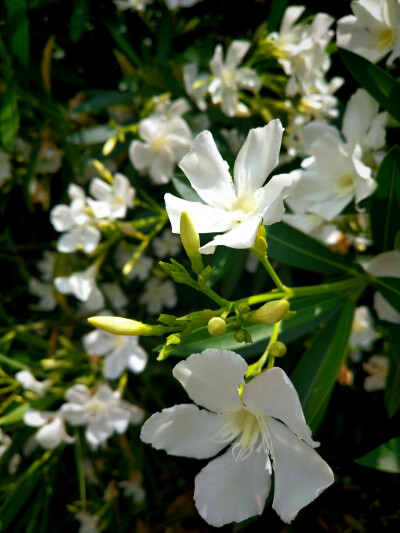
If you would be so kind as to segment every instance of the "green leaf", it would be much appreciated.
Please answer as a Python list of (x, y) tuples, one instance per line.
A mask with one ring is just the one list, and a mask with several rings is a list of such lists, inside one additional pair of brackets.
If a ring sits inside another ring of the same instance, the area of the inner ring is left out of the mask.
[(337, 50), (345, 66), (349, 72), (359, 84), (362, 87), (389, 113), (400, 122), (400, 101), (398, 96), (400, 93), (400, 84), (393, 77), (380, 67), (372, 63), (366, 59), (352, 52), (342, 49)]
[(188, 201), (197, 202), (203, 203), (201, 199), (195, 190), (191, 186), (189, 180), (184, 176), (173, 176), (171, 180), (174, 187), (181, 198)]
[(268, 19), (268, 33), (275, 31), (278, 31), (282, 20), (282, 18), (288, 2), (288, 0), (272, 0), (269, 14)]
[(375, 278), (375, 282), (377, 286), (378, 291), (381, 292), (385, 299), (400, 313), (400, 278), (395, 278), (383, 277), (381, 278)]
[(93, 96), (89, 97), (84, 101), (74, 108), (74, 113), (91, 113), (100, 111), (108, 108), (113, 105), (123, 104), (127, 103), (131, 103), (134, 95), (130, 92), (110, 91), (97, 91)]
[(378, 186), (371, 200), (371, 227), (374, 243), (380, 253), (389, 250), (393, 250), (397, 233), (400, 229), (400, 219), (399, 215), (400, 209), (400, 150), (399, 146), (395, 146), (387, 152), (379, 167), (376, 178)]
[[(243, 356), (249, 356), (262, 353), (273, 331), (273, 325), (252, 325), (246, 328), (249, 332), (253, 340), (253, 344), (246, 346), (237, 342), (234, 338), (234, 332), (229, 332), (219, 337), (211, 337), (206, 327), (201, 329), (188, 336), (174, 352), (173, 356), (186, 357), (193, 353), (199, 352), (207, 348), (213, 348), (231, 350), (239, 353)], [(291, 309), (297, 313), (292, 319), (282, 322), (279, 340), (286, 343), (290, 342), (299, 338), (315, 328), (319, 324), (323, 321), (331, 317), (343, 303), (343, 297), (332, 295), (321, 300), (320, 296), (301, 299), (291, 302)]]
[(321, 329), (316, 335), (302, 357), (291, 376), (292, 381), (299, 395), (307, 422), (315, 432), (323, 417), (336, 382), (336, 378), (346, 353), (353, 320), (355, 304), (352, 300), (346, 300), (340, 312), (335, 314)]
[(28, 404), (21, 404), (16, 407), (12, 410), (0, 418), (0, 426), (4, 426), (12, 424), (14, 424), (21, 421), (26, 410), (28, 406)]
[(267, 232), (268, 256), (285, 264), (310, 271), (322, 273), (332, 273), (347, 272), (357, 275), (362, 270), (357, 266), (352, 265), (348, 260), (328, 249), (325, 245), (292, 227), (282, 222), (280, 222), (266, 228)]
[(389, 367), (384, 392), (384, 404), (389, 417), (392, 418), (396, 414), (400, 407), (400, 365), (396, 357), (392, 353), (389, 362)]
[(0, 108), (0, 142), (6, 151), (10, 151), (13, 149), (14, 143), (18, 133), (19, 127), (19, 115), (18, 106), (15, 87), (14, 84), (9, 84), (7, 88), (1, 97)]
[(29, 21), (26, 14), (26, 0), (5, 0), (7, 32), (10, 40), (10, 50), (13, 56), (17, 58), (26, 68), (29, 63)]
[(70, 22), (69, 31), (69, 37), (72, 42), (78, 42), (83, 34), (86, 24), (89, 19), (89, 0), (73, 0), (73, 8)]
[(355, 459), (355, 462), (360, 465), (376, 469), (384, 472), (393, 473), (400, 473), (400, 437), (396, 437), (381, 445), (365, 455), (359, 458)]

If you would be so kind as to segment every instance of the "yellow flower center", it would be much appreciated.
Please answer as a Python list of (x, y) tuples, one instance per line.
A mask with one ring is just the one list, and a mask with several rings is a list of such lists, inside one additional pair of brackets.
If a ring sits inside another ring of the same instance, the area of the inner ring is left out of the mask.
[(350, 193), (354, 190), (354, 177), (350, 174), (344, 174), (340, 176), (339, 177), (336, 184), (336, 191), (340, 196), (344, 196)]
[(394, 31), (390, 28), (385, 28), (378, 34), (377, 43), (376, 43), (378, 48), (385, 48), (390, 45), (393, 40), (394, 36)]

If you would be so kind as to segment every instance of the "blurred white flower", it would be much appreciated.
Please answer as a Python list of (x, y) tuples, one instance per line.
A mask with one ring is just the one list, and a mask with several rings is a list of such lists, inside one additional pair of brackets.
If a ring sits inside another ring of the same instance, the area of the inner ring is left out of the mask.
[(90, 193), (95, 199), (88, 198), (87, 202), (93, 211), (96, 218), (105, 218), (111, 220), (123, 218), (126, 216), (127, 209), (133, 207), (133, 202), (135, 195), (135, 189), (131, 186), (127, 177), (117, 172), (114, 176), (114, 180), (112, 186), (99, 178), (94, 178), (91, 182), (89, 188)]
[(33, 392), (40, 397), (45, 396), (51, 386), (52, 382), (51, 380), (38, 381), (29, 370), (21, 370), (15, 374), (15, 378), (22, 386), (26, 390)]
[(151, 4), (154, 0), (113, 0), (117, 7), (121, 10), (126, 10), (130, 9), (136, 11), (144, 11), (147, 5)]
[(41, 280), (47, 282), (51, 281), (53, 279), (53, 275), (56, 258), (56, 253), (46, 250), (43, 254), (43, 258), (36, 263), (36, 265), (41, 274)]
[(205, 99), (208, 89), (209, 75), (205, 73), (199, 73), (198, 65), (195, 63), (186, 63), (183, 68), (183, 79), (186, 92), (193, 100), (201, 111), (205, 111), (207, 107), (206, 99)]
[(269, 225), (281, 220), (284, 212), (283, 200), (289, 196), (296, 185), (299, 178), (298, 172), (273, 176), (266, 185), (261, 186), (278, 163), (283, 129), (279, 120), (273, 120), (267, 126), (250, 130), (246, 140), (237, 157), (234, 168), (234, 182), (229, 172), (227, 163), (221, 158), (210, 131), (204, 131), (197, 136), (190, 151), (181, 161), (179, 166), (185, 173), (194, 189), (205, 203), (186, 201), (167, 193), (164, 198), (173, 233), (180, 233), (180, 218), (183, 211), (187, 212), (192, 219), (198, 233), (216, 233), (225, 232), (200, 248), (200, 252), (207, 254), (213, 253), (217, 244), (233, 248), (250, 248), (254, 243), (259, 224)]
[(143, 141), (133, 140), (129, 149), (129, 156), (134, 168), (143, 173), (147, 171), (153, 183), (159, 185), (168, 183), (173, 174), (176, 163), (179, 161), (188, 150), (192, 141), (192, 134), (188, 125), (182, 118), (176, 116), (168, 120), (157, 115), (153, 115), (139, 122), (139, 134)]
[(370, 375), (365, 378), (364, 383), (364, 389), (369, 392), (380, 390), (385, 388), (387, 377), (389, 365), (389, 361), (388, 357), (380, 355), (374, 355), (369, 358), (367, 362), (363, 363), (363, 369)]
[[(149, 274), (154, 264), (154, 260), (142, 254), (141, 254), (136, 261), (133, 267), (127, 275), (126, 273), (126, 277), (131, 280), (136, 278), (140, 281), (143, 281), (149, 277)], [(135, 250), (129, 250), (121, 245), (117, 247), (115, 255), (115, 260), (118, 268), (122, 269), (127, 262), (131, 259), (133, 254), (134, 254)]]
[(400, 4), (398, 0), (359, 0), (351, 2), (351, 7), (353, 14), (342, 18), (337, 21), (337, 43), (338, 47), (346, 49), (364, 57), (375, 64), (390, 54), (386, 61), (386, 66), (391, 66), (395, 60), (400, 56)]
[(374, 326), (371, 313), (368, 307), (364, 305), (356, 308), (349, 341), (349, 345), (351, 349), (361, 349), (367, 351), (371, 349), (374, 342), (377, 338), (377, 332)]
[(168, 257), (169, 258), (174, 257), (180, 252), (181, 248), (181, 241), (179, 236), (173, 234), (170, 229), (166, 228), (160, 236), (155, 237), (152, 241), (152, 245), (155, 253), (157, 257), (162, 258)]
[(84, 190), (80, 187), (74, 184), (69, 184), (68, 193), (71, 199), (70, 206), (62, 204), (57, 205), (50, 211), (50, 220), (57, 232), (65, 232), (58, 238), (57, 245), (57, 250), (64, 253), (71, 253), (77, 250), (82, 250), (88, 254), (92, 252), (96, 249), (102, 235), (96, 225), (95, 219), (88, 214), (86, 210), (86, 196)]
[(61, 412), (38, 411), (29, 407), (28, 407), (23, 416), (23, 421), (27, 426), (40, 428), (34, 435), (33, 440), (46, 449), (52, 449), (58, 447), (62, 442), (69, 443), (73, 443), (75, 439), (69, 435), (66, 431), (64, 420), (60, 413)]
[[(273, 368), (264, 372), (245, 384), (244, 376), (248, 367), (244, 359), (234, 352), (224, 350), (208, 349), (200, 353), (194, 354), (177, 364), (173, 370), (173, 375), (181, 383), (192, 400), (206, 409), (200, 409), (194, 404), (177, 405), (155, 414), (143, 424), (141, 435), (142, 440), (173, 455), (204, 459), (214, 456), (230, 445), (226, 452), (209, 463), (196, 477), (194, 499), (200, 515), (212, 526), (219, 527), (232, 522), (240, 522), (254, 515), (261, 514), (270, 491), (272, 467), (274, 471), (275, 488), (272, 506), (283, 520), (288, 523), (292, 521), (300, 510), (316, 498), (334, 479), (332, 470), (313, 449), (319, 445), (311, 439), (311, 431), (306, 423), (298, 396), (290, 380), (281, 368)], [(238, 388), (243, 389), (239, 396)]]
[(54, 295), (54, 286), (50, 283), (44, 283), (39, 280), (35, 278), (29, 278), (29, 291), (40, 299), (36, 306), (43, 311), (49, 311), (54, 310), (57, 305), (57, 301)]
[(180, 117), (189, 111), (190, 111), (191, 107), (188, 101), (184, 98), (179, 98), (173, 101), (170, 99), (160, 99), (157, 97), (153, 97), (156, 104), (154, 112), (152, 116), (159, 116), (164, 119), (169, 120), (175, 117)]
[[(377, 278), (400, 278), (400, 252), (396, 251), (390, 251), (376, 255), (365, 267), (365, 268), (369, 274)], [(391, 322), (396, 324), (400, 324), (400, 314), (384, 297), (379, 291), (374, 294), (374, 307), (377, 314), (380, 319), (386, 321)]]
[(167, 4), (168, 9), (173, 10), (179, 7), (191, 7), (196, 4), (199, 0), (165, 0), (166, 6)]
[(111, 282), (109, 283), (102, 283), (101, 288), (110, 302), (111, 302), (114, 309), (121, 310), (130, 302), (122, 290), (119, 284), (115, 282)]
[(66, 277), (56, 277), (54, 280), (54, 285), (57, 291), (63, 294), (73, 294), (76, 298), (82, 302), (85, 302), (88, 307), (93, 310), (102, 308), (104, 305), (104, 299), (103, 295), (97, 286), (95, 279), (98, 271), (97, 266), (93, 265), (82, 271), (76, 272)]
[(223, 49), (221, 45), (217, 45), (213, 56), (210, 62), (210, 69), (214, 77), (209, 84), (208, 88), (213, 104), (220, 104), (222, 112), (231, 117), (243, 114), (248, 114), (247, 108), (239, 102), (239, 97), (238, 93), (239, 89), (244, 89), (252, 91), (258, 91), (261, 87), (261, 82), (257, 74), (253, 69), (244, 67), (238, 68), (251, 45), (250, 41), (240, 40), (233, 40), (227, 50), (225, 61), (223, 59)]
[(144, 489), (140, 483), (133, 481), (127, 480), (119, 481), (118, 485), (123, 491), (124, 497), (133, 499), (134, 503), (138, 504), (144, 501), (146, 497), (146, 493)]
[(171, 280), (163, 280), (156, 278), (151, 278), (146, 284), (143, 292), (139, 298), (139, 302), (146, 305), (147, 312), (151, 315), (159, 314), (163, 308), (163, 307), (172, 308), (176, 306), (177, 302), (177, 297), (175, 287)]
[(97, 449), (99, 445), (103, 443), (115, 433), (123, 434), (130, 423), (139, 424), (143, 418), (143, 412), (140, 408), (122, 400), (118, 391), (114, 391), (106, 385), (101, 385), (92, 396), (87, 386), (80, 384), (76, 384), (67, 390), (65, 394), (66, 403), (62, 405), (59, 412), (62, 417), (73, 426), (86, 426), (85, 437), (92, 449)]
[(91, 515), (86, 512), (78, 512), (75, 516), (80, 523), (79, 533), (98, 533), (99, 531), (97, 526), (99, 517), (95, 515)]
[(105, 356), (104, 368), (103, 369), (104, 377), (111, 380), (118, 379), (126, 368), (136, 374), (143, 371), (147, 363), (148, 357), (146, 352), (139, 344), (139, 337), (135, 336), (124, 336), (116, 335), (100, 330), (94, 330), (83, 337), (83, 345), (88, 354)]

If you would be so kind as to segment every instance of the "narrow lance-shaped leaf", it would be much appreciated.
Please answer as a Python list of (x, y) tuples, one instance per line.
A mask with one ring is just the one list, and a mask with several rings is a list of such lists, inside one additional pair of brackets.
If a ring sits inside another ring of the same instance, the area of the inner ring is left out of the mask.
[(330, 319), (316, 335), (292, 374), (291, 379), (299, 395), (307, 422), (315, 432), (322, 419), (335, 385), (337, 376), (347, 351), (348, 342), (353, 321), (355, 302), (347, 299), (341, 310)]
[(19, 114), (16, 93), (14, 84), (9, 84), (5, 92), (1, 95), (0, 108), (0, 143), (7, 151), (12, 150), (19, 128)]
[(389, 364), (388, 373), (385, 386), (384, 395), (384, 404), (389, 417), (392, 418), (396, 414), (400, 407), (400, 365), (396, 357), (392, 353), (390, 357)]
[(396, 437), (383, 444), (361, 457), (355, 460), (356, 463), (361, 465), (379, 470), (384, 472), (395, 473), (400, 473), (400, 437)]
[(376, 178), (378, 186), (371, 200), (371, 227), (374, 243), (379, 252), (393, 250), (397, 233), (400, 229), (400, 149), (398, 145), (390, 149), (383, 159), (379, 167)]

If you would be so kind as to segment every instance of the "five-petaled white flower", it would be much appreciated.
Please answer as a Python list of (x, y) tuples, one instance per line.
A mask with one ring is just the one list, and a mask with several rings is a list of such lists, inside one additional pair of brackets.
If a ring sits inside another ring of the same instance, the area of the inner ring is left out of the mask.
[(233, 40), (227, 51), (225, 61), (223, 61), (223, 50), (221, 45), (217, 45), (213, 56), (210, 62), (210, 69), (215, 78), (209, 84), (208, 88), (213, 104), (221, 104), (221, 110), (228, 116), (232, 116), (244, 114), (248, 114), (247, 107), (239, 102), (238, 90), (243, 89), (254, 91), (259, 90), (261, 86), (261, 82), (257, 74), (253, 69), (244, 67), (238, 68), (243, 59), (250, 47), (251, 42), (243, 40)]
[(94, 178), (90, 184), (90, 193), (95, 199), (88, 198), (87, 203), (92, 209), (96, 218), (105, 218), (112, 220), (126, 217), (127, 208), (132, 207), (135, 194), (135, 189), (131, 186), (127, 177), (117, 172), (114, 176), (114, 180), (112, 186), (99, 178)]
[(303, 507), (315, 499), (334, 479), (331, 469), (313, 449), (319, 444), (312, 440), (311, 431), (306, 423), (298, 396), (291, 382), (283, 370), (279, 368), (269, 369), (245, 385), (244, 376), (248, 368), (244, 358), (233, 352), (224, 350), (208, 349), (200, 353), (194, 354), (177, 364), (173, 370), (174, 377), (179, 380), (192, 400), (206, 409), (200, 409), (194, 404), (177, 405), (155, 414), (143, 424), (141, 435), (142, 440), (173, 455), (204, 459), (212, 457), (231, 444), (224, 454), (210, 462), (196, 477), (194, 497), (198, 511), (209, 524), (218, 527), (231, 522), (239, 522), (262, 512), (271, 486), (271, 473), (274, 469), (275, 489), (272, 505), (283, 521), (290, 522)]
[(218, 235), (210, 242), (200, 248), (200, 252), (207, 254), (213, 253), (217, 244), (240, 249), (250, 248), (254, 244), (259, 224), (270, 225), (280, 221), (285, 211), (283, 201), (293, 190), (299, 180), (299, 172), (295, 171), (290, 173), (273, 176), (266, 185), (262, 186), (266, 178), (278, 164), (279, 154), (282, 139), (283, 129), (280, 120), (272, 120), (269, 124), (261, 128), (251, 129), (237, 157), (234, 168), (234, 183), (229, 172), (227, 163), (221, 158), (210, 131), (202, 131), (195, 139), (190, 151), (181, 161), (179, 166), (185, 173), (194, 189), (205, 203), (185, 201), (168, 193), (165, 196), (166, 208), (174, 233), (180, 233), (180, 218), (183, 211), (187, 212), (192, 219), (198, 233), (210, 233), (227, 232), (222, 235)]

